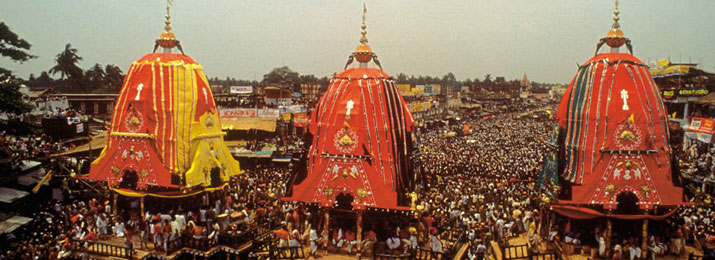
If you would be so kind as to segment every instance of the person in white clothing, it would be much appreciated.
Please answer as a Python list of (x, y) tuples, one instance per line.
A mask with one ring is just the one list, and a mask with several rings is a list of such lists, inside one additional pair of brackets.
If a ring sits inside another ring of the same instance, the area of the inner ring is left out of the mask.
[(393, 237), (388, 238), (386, 242), (389, 249), (394, 250), (400, 247), (401, 242), (399, 237), (395, 235), (391, 236)]
[(430, 235), (430, 247), (431, 251), (435, 252), (442, 253), (443, 251), (442, 243), (438, 236), (433, 234), (434, 235)]
[(339, 228), (338, 232), (333, 234), (332, 244), (340, 248), (342, 247), (345, 241), (342, 228)]
[(310, 255), (314, 255), (318, 248), (319, 238), (317, 232), (318, 231), (314, 228), (311, 228), (310, 231), (309, 235), (310, 247)]

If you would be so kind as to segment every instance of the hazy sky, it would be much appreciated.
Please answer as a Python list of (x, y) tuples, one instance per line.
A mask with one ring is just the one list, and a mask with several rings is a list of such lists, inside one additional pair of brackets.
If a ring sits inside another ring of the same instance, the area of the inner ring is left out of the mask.
[[(379, 56), (385, 71), (393, 76), (397, 74), (441, 76), (452, 71), (459, 80), (478, 78), (483, 79), (487, 73), (509, 79), (520, 78), (525, 72), (532, 81), (568, 83), (576, 72), (576, 65), (592, 57), (598, 40), (606, 34), (612, 22), (613, 1), (607, 0), (576, 1), (508, 0), (438, 1), (372, 0), (368, 2), (367, 29), (371, 47)], [(176, 0), (172, 8), (172, 25), (187, 54), (203, 65), (208, 77), (258, 79), (275, 67), (286, 65), (302, 74), (312, 74), (323, 77), (342, 70), (347, 57), (358, 44), (363, 0), (288, 1), (259, 0), (253, 1), (227, 0)], [(1, 0), (0, 17), (16, 34), (33, 44), (30, 52), (39, 58), (20, 64), (14, 63), (6, 58), (0, 58), (0, 66), (11, 69), (19, 76), (37, 75), (55, 65), (54, 57), (70, 42), (84, 60), (79, 65), (86, 70), (96, 63), (118, 65), (125, 73), (132, 62), (152, 50), (155, 40), (162, 31), (166, 2), (159, 0), (71, 0), (65, 1)], [(715, 28), (713, 20), (715, 1), (707, 0), (679, 1), (649, 0), (620, 0), (621, 27), (634, 46), (634, 54), (645, 62), (669, 56), (673, 61), (700, 62), (703, 69), (715, 72)]]

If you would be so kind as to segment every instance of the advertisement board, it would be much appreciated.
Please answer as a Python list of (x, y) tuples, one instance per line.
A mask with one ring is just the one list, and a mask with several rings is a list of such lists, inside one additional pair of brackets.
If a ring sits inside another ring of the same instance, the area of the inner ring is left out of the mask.
[(278, 118), (280, 115), (279, 109), (269, 108), (267, 109), (258, 109), (257, 112), (258, 117), (269, 117)]
[(249, 94), (253, 93), (253, 87), (251, 86), (231, 86), (230, 89), (230, 93), (233, 94)]
[(257, 113), (256, 109), (250, 108), (224, 108), (219, 110), (221, 119), (222, 118), (229, 118), (227, 119), (234, 118), (253, 117), (257, 117)]

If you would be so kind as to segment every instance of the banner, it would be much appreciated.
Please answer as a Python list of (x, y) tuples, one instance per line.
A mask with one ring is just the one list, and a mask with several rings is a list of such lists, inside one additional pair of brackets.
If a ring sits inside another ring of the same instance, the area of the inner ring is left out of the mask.
[(657, 60), (657, 67), (666, 67), (670, 64), (669, 59), (665, 58), (667, 59), (663, 59)]
[(292, 114), (288, 113), (284, 114), (282, 116), (283, 121), (286, 122), (290, 122)]
[(307, 107), (303, 105), (291, 105), (286, 108), (286, 113), (303, 113), (307, 112)]
[(268, 117), (277, 118), (280, 116), (279, 109), (269, 108), (267, 109), (258, 109), (257, 112), (258, 117)]
[(253, 87), (251, 86), (231, 86), (230, 89), (230, 93), (233, 94), (249, 94), (253, 93)]
[(672, 66), (655, 68), (650, 70), (653, 77), (661, 77), (675, 75), (684, 75), (689, 73), (690, 67), (691, 66), (685, 65), (674, 65)]
[(404, 96), (405, 95), (411, 95), (411, 85), (409, 84), (397, 84), (398, 91)]
[(250, 108), (223, 108), (219, 110), (221, 119), (222, 118), (224, 118), (228, 119), (233, 118), (252, 117), (256, 117), (257, 113), (256, 109)]
[(669, 100), (674, 99), (678, 96), (676, 96), (676, 91), (671, 89), (672, 90), (662, 90), (662, 96), (663, 98)]
[(681, 89), (679, 90), (678, 91), (678, 96), (692, 97), (695, 96), (704, 96), (708, 94), (709, 93), (708, 89)]
[(80, 124), (77, 124), (76, 127), (76, 133), (80, 133), (84, 132), (84, 126), (81, 122)]
[(293, 117), (294, 122), (294, 126), (299, 127), (304, 127), (308, 126), (309, 122), (309, 117), (306, 115), (308, 114), (300, 113), (298, 114), (294, 114)]
[(705, 118), (693, 117), (689, 126), (687, 130), (693, 132), (697, 132), (701, 133), (712, 134), (713, 133), (714, 125), (713, 119)]
[(432, 88), (432, 93), (433, 95), (437, 95), (441, 94), (441, 86), (439, 85), (433, 85)]

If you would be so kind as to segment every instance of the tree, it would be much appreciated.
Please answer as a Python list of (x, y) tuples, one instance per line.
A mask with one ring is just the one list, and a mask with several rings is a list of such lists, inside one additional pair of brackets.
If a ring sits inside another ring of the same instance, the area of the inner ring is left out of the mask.
[(77, 65), (83, 59), (77, 53), (77, 49), (72, 48), (71, 44), (68, 43), (63, 51), (56, 55), (56, 65), (51, 68), (49, 72), (54, 75), (60, 72), (61, 79), (66, 80), (69, 85), (68, 87), (71, 88), (79, 87), (80, 90), (87, 91), (80, 84), (83, 74), (83, 70)]
[(318, 83), (318, 79), (315, 75), (311, 74), (309, 75), (301, 75), (299, 76), (300, 80), (300, 83), (310, 84), (314, 84)]
[(54, 85), (54, 80), (48, 75), (47, 71), (43, 71), (39, 77), (32, 79), (33, 78), (29, 79), (28, 80), (26, 84), (31, 87), (36, 88), (49, 88)]
[(30, 122), (30, 115), (27, 113), (31, 112), (34, 106), (26, 102), (23, 95), (20, 91), (21, 86), (19, 81), (13, 78), (9, 78), (0, 82), (0, 114), (4, 114), (8, 119), (0, 121), (0, 129), (4, 129), (13, 134), (27, 134), (37, 131)]
[(97, 63), (85, 73), (85, 78), (89, 86), (90, 86), (94, 89), (98, 89), (105, 86), (105, 81), (106, 75), (102, 65), (101, 65)]
[(467, 78), (468, 79), (465, 79), (462, 83), (463, 86), (470, 86), (474, 83), (471, 79)]
[[(12, 74), (10, 70), (0, 67), (0, 114), (4, 114), (8, 119), (0, 121), (0, 129), (4, 129), (10, 133), (17, 134), (26, 134), (34, 131), (33, 125), (31, 124), (27, 114), (33, 109), (32, 105), (25, 102), (23, 95), (20, 91), (20, 83)], [(10, 30), (8, 26), (0, 21), (0, 56), (7, 57), (13, 61), (21, 63), (28, 60), (37, 57), (25, 52), (31, 48), (29, 43)]]
[(105, 84), (110, 91), (115, 92), (119, 92), (122, 86), (124, 76), (122, 71), (119, 67), (115, 65), (110, 64), (105, 66), (104, 72), (105, 74)]
[(397, 83), (401, 84), (405, 84), (409, 83), (409, 80), (406, 74), (402, 73), (399, 73), (395, 76), (397, 77), (394, 77), (397, 82)]
[(489, 83), (493, 82), (491, 80), (491, 76), (490, 74), (486, 74), (485, 76), (484, 83)]
[(300, 78), (299, 73), (292, 70), (287, 66), (275, 68), (272, 71), (264, 75), (264, 82), (269, 83), (283, 83), (287, 82), (296, 83), (300, 83)]
[(443, 77), (441, 81), (442, 85), (447, 86), (455, 86), (457, 82), (456, 76), (451, 72), (448, 73), (443, 76)]
[[(21, 63), (37, 57), (25, 52), (31, 49), (31, 44), (26, 41), (10, 30), (10, 29), (4, 22), (0, 22), (0, 56), (7, 57), (11, 59), (12, 61)], [(13, 76), (12, 75), (11, 71), (4, 68), (0, 67), (0, 81), (3, 81)]]

